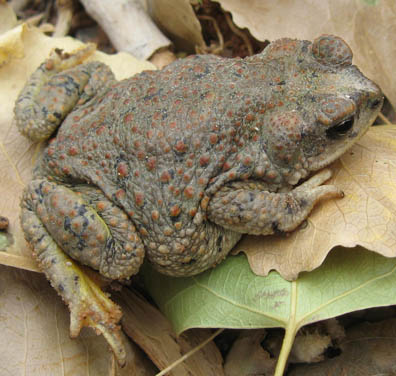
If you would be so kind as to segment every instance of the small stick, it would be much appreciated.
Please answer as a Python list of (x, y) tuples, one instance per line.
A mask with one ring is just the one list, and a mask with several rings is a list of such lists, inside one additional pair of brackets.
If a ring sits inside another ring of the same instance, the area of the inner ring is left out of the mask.
[(237, 28), (233, 22), (229, 13), (225, 13), (225, 18), (227, 22), (228, 26), (229, 26), (233, 33), (240, 37), (244, 42), (248, 51), (249, 56), (252, 56), (254, 53), (252, 45), (249, 39), (245, 33), (241, 30)]
[(191, 356), (202, 348), (211, 341), (225, 329), (219, 329), (209, 337), (199, 345), (184, 355), (176, 361), (164, 369), (160, 372), (155, 375), (157, 376), (163, 376), (185, 360)]
[(382, 113), (381, 111), (378, 115), (378, 116), (384, 123), (388, 125), (392, 125), (392, 124), (386, 116), (382, 114)]

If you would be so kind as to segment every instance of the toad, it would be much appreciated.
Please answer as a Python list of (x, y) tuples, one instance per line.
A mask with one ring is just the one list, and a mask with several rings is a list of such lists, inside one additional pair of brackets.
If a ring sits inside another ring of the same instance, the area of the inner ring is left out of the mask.
[(268, 234), (291, 231), (305, 220), (316, 203), (326, 199), (342, 197), (342, 193), (336, 186), (323, 184), (330, 176), (329, 169), (321, 170), (340, 156), (367, 131), (380, 110), (383, 100), (382, 92), (352, 64), (352, 52), (343, 39), (325, 34), (313, 42), (288, 39), (277, 40), (253, 57), (229, 59), (207, 55), (181, 59), (158, 71), (146, 71), (118, 82), (109, 68), (100, 62), (82, 63), (88, 49), (69, 54), (56, 51), (32, 75), (17, 99), (14, 112), (17, 126), (22, 134), (35, 142), (52, 138), (34, 171), (34, 178), (25, 189), (22, 200), (21, 224), (27, 240), (44, 273), (71, 310), (71, 335), (76, 336), (82, 326), (90, 326), (105, 336), (121, 364), (126, 360), (119, 327), (120, 310), (78, 267), (76, 262), (89, 266), (110, 279), (122, 280), (136, 274), (145, 257), (159, 272), (174, 276), (192, 276), (221, 262), (243, 234)]

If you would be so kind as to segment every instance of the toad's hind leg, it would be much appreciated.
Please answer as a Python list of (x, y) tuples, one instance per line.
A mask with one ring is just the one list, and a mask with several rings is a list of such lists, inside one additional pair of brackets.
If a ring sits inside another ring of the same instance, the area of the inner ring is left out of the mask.
[(100, 190), (83, 185), (77, 188), (81, 193), (77, 193), (67, 188), (44, 179), (32, 181), (25, 190), (22, 202), (21, 224), (27, 241), (32, 245), (35, 256), (50, 282), (67, 304), (71, 312), (71, 336), (77, 336), (82, 326), (89, 326), (102, 333), (112, 348), (121, 365), (126, 357), (118, 322), (121, 316), (121, 311), (79, 268), (66, 254), (79, 261), (96, 269), (109, 278), (126, 278), (137, 272), (143, 260), (144, 248), (133, 225), (122, 211), (104, 197)]
[(20, 132), (33, 141), (39, 141), (47, 139), (61, 123), (68, 113), (72, 111), (75, 106), (83, 104), (108, 85), (110, 81), (114, 80), (114, 76), (110, 69), (102, 63), (92, 62), (81, 64), (94, 50), (91, 44), (73, 54), (62, 53), (58, 50), (54, 51), (48, 59), (32, 74), (16, 100), (14, 111), (16, 124)]

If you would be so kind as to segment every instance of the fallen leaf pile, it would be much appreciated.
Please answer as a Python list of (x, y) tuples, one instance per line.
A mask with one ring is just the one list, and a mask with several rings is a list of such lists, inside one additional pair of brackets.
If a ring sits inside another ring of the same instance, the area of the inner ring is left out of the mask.
[[(289, 236), (245, 237), (235, 249), (235, 253), (243, 251), (246, 255), (231, 256), (219, 266), (196, 277), (176, 279), (160, 275), (148, 267), (143, 270), (142, 276), (149, 292), (179, 334), (190, 328), (284, 328), (286, 333), (277, 365), (262, 348), (250, 353), (246, 366), (258, 372), (282, 374), (297, 331), (305, 325), (364, 308), (396, 304), (396, 296), (393, 291), (396, 277), (396, 126), (375, 126), (346, 154), (331, 166), (333, 176), (330, 182), (344, 191), (346, 198), (324, 202), (317, 206), (303, 226)], [(124, 330), (152, 360), (152, 364), (136, 345), (130, 344), (128, 367), (122, 370), (117, 368), (104, 339), (85, 329), (79, 339), (71, 340), (68, 333), (68, 311), (41, 274), (24, 272), (6, 266), (38, 271), (19, 226), (19, 201), (22, 190), (31, 178), (32, 167), (44, 145), (33, 144), (19, 135), (13, 122), (13, 108), (16, 97), (28, 77), (55, 47), (70, 52), (83, 44), (74, 38), (50, 38), (34, 28), (19, 24), (9, 5), (0, 3), (0, 177), (0, 214), (10, 220), (8, 234), (0, 233), (0, 328), (3, 340), (0, 349), (1, 374), (51, 375), (55, 374), (154, 375), (157, 367), (161, 370), (192, 349), (210, 335), (209, 331), (189, 331), (176, 339), (169, 324), (161, 314), (134, 293), (128, 291), (115, 294), (115, 299), (124, 309)], [(222, 7), (232, 12), (234, 22), (241, 27), (245, 27), (259, 40), (271, 40), (286, 36), (312, 40), (322, 33), (333, 33), (344, 37), (354, 50), (355, 62), (367, 75), (379, 83), (392, 105), (396, 104), (393, 64), (396, 58), (395, 23), (396, 9), (390, 0), (380, 2), (358, 1), (346, 5), (341, 0), (302, 4), (293, 1), (265, 3), (255, 0), (247, 7), (237, 0), (220, 0)], [(346, 335), (352, 342), (342, 342), (343, 356), (328, 361), (321, 369), (318, 365), (294, 367), (290, 375), (359, 374), (356, 367), (356, 350), (373, 353), (361, 363), (368, 374), (388, 372), (391, 356), (388, 350), (394, 342), (393, 335), (387, 339), (385, 328), (372, 326)], [(188, 0), (172, 1), (150, 0), (150, 11), (156, 21), (180, 45), (188, 46), (186, 50), (205, 45), (200, 25)], [(169, 374), (175, 375), (232, 375), (232, 357), (227, 358), (228, 365), (223, 369), (221, 355), (212, 341)], [(126, 78), (145, 69), (155, 69), (151, 63), (140, 61), (123, 52), (111, 56), (97, 52), (90, 59), (101, 60), (111, 67), (118, 79)], [(260, 343), (260, 333), (257, 337), (241, 338), (239, 353)], [(374, 339), (368, 341), (360, 335), (362, 330)], [(394, 334), (394, 322), (387, 324)]]

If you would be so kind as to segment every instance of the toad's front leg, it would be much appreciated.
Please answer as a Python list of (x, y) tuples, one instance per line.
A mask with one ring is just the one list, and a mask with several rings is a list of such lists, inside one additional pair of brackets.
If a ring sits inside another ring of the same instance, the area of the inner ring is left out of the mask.
[(114, 76), (109, 67), (99, 62), (91, 62), (82, 64), (87, 57), (95, 51), (92, 44), (71, 54), (57, 50), (53, 51), (50, 57), (43, 63), (37, 69), (31, 76), (17, 98), (14, 110), (16, 125), (21, 133), (33, 141), (40, 141), (45, 140), (51, 136), (64, 119), (75, 107), (83, 104), (111, 85), (114, 80)]
[(83, 326), (91, 327), (104, 336), (113, 350), (120, 364), (125, 363), (125, 351), (118, 323), (121, 317), (121, 311), (79, 267), (68, 256), (99, 271), (103, 275), (112, 279), (126, 278), (137, 272), (143, 260), (144, 248), (134, 226), (123, 212), (105, 197), (101, 191), (93, 187), (83, 185), (70, 189), (43, 179), (31, 181), (25, 190), (22, 201), (21, 223), (27, 241), (32, 245), (34, 255), (51, 283), (69, 307), (71, 314), (70, 332), (72, 337), (76, 337)]
[(213, 222), (223, 227), (237, 232), (258, 235), (269, 235), (277, 231), (288, 232), (292, 231), (306, 219), (316, 203), (326, 199), (343, 197), (343, 192), (333, 185), (320, 185), (331, 177), (331, 171), (327, 169), (318, 173), (304, 183), (287, 193), (276, 193), (263, 191), (260, 184), (251, 181), (231, 183), (221, 189), (211, 198), (208, 208), (208, 218)]

